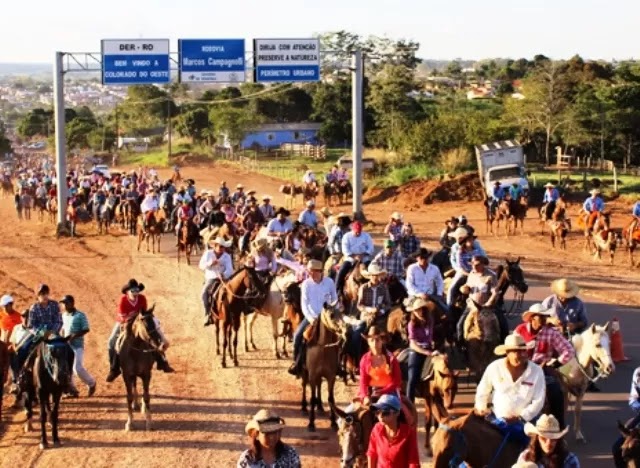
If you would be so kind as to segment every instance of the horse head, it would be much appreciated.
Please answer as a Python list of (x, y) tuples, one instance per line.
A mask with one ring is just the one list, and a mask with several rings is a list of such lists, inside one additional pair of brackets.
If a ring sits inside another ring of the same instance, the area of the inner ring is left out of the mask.
[(343, 319), (343, 314), (340, 302), (337, 300), (332, 303), (324, 302), (323, 309), (321, 316), (322, 322), (327, 329), (340, 336), (346, 339), (347, 331), (347, 326)]
[(580, 337), (573, 340), (577, 351), (588, 355), (590, 359), (596, 363), (603, 377), (607, 377), (616, 370), (610, 351), (610, 340), (609, 335), (610, 323), (608, 322), (603, 326), (593, 324), (578, 336)]
[(629, 466), (637, 466), (630, 463), (634, 462), (636, 463), (640, 462), (640, 429), (636, 428), (629, 428), (618, 420), (618, 428), (621, 434), (624, 438), (623, 443), (621, 448), (623, 461)]
[(444, 405), (446, 409), (451, 409), (457, 392), (457, 378), (459, 374), (451, 369), (447, 355), (440, 355), (435, 357), (432, 359), (433, 365), (434, 377), (433, 384), (434, 382), (435, 391), (440, 395), (443, 400)]
[(525, 280), (524, 273), (520, 265), (521, 256), (517, 260), (513, 261), (506, 259), (506, 267), (504, 271), (509, 284), (513, 286), (519, 293), (525, 294), (528, 290), (528, 285)]
[[(53, 381), (58, 385), (65, 387), (69, 385), (71, 381), (72, 370), (70, 366), (70, 362), (69, 355), (72, 351), (68, 344), (58, 337), (52, 339), (44, 338), (40, 344), (40, 355), (41, 363), (44, 367)], [(40, 385), (42, 385), (42, 381), (39, 379)]]
[(162, 339), (156, 325), (154, 314), (155, 303), (151, 308), (145, 311), (141, 311), (136, 317), (132, 324), (132, 329), (134, 336), (135, 336), (153, 347), (159, 348), (162, 343)]
[(355, 411), (347, 412), (336, 407), (333, 409), (340, 419), (338, 427), (338, 440), (340, 447), (341, 455), (340, 464), (341, 468), (350, 468), (360, 464), (359, 462), (364, 460), (366, 454), (365, 439), (365, 431), (363, 421), (369, 412), (365, 407)]

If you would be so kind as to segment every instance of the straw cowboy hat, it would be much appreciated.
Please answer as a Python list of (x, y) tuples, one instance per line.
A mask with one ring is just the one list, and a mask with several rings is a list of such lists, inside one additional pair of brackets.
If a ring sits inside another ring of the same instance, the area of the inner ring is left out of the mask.
[(563, 299), (567, 299), (575, 297), (579, 293), (580, 289), (578, 285), (571, 280), (564, 278), (553, 281), (551, 284), (551, 289), (554, 294)]
[(129, 290), (136, 289), (140, 292), (144, 291), (145, 287), (143, 283), (138, 283), (136, 279), (131, 279), (122, 287), (121, 292), (125, 295)]
[(378, 276), (387, 274), (387, 271), (379, 266), (379, 265), (372, 263), (368, 266), (368, 268), (362, 272), (362, 275), (366, 277)]
[(332, 215), (332, 214), (328, 207), (323, 207), (322, 210), (319, 211), (321, 214), (327, 217)]
[(401, 213), (397, 212), (393, 212), (391, 215), (391, 219), (400, 221), (403, 219), (403, 215)]
[(546, 188), (555, 188), (555, 185), (550, 182), (549, 182), (542, 187)]
[(251, 436), (254, 432), (267, 433), (276, 432), (282, 430), (285, 426), (285, 421), (274, 412), (268, 409), (260, 409), (245, 426), (245, 432)]
[(310, 260), (307, 264), (307, 269), (311, 271), (315, 270), (317, 271), (318, 270), (323, 271), (323, 265), (321, 261), (317, 260)]
[(515, 334), (511, 334), (506, 337), (504, 344), (498, 345), (494, 350), (495, 355), (505, 355), (509, 351), (528, 350), (524, 338), (519, 335)]
[(263, 238), (261, 238), (253, 241), (252, 245), (255, 249), (255, 250), (259, 252), (264, 250), (268, 247), (268, 243), (267, 239)]
[(558, 420), (552, 414), (544, 414), (540, 416), (535, 425), (529, 422), (525, 424), (524, 429), (525, 434), (529, 436), (537, 435), (548, 439), (552, 439), (556, 440), (562, 438), (569, 430), (569, 426), (568, 426), (561, 430)]
[(244, 188), (243, 184), (238, 183), (236, 186), (236, 189)]
[(308, 202), (307, 200), (306, 207), (308, 208), (315, 207), (315, 202), (313, 200), (309, 200)]
[(589, 193), (593, 196), (598, 195), (601, 193), (599, 189), (592, 189)]
[(349, 214), (342, 211), (335, 215), (334, 214), (334, 218), (337, 220), (341, 218), (349, 218), (350, 216)]
[(429, 302), (425, 299), (421, 297), (418, 297), (406, 305), (406, 310), (412, 312), (423, 308), (429, 305)]
[(457, 241), (469, 237), (469, 231), (463, 227), (458, 227), (456, 230), (451, 233), (448, 234), (449, 237), (453, 238)]
[(233, 241), (229, 240), (228, 241), (221, 237), (210, 237), (207, 243), (209, 244), (220, 245), (226, 248), (230, 248), (232, 246), (232, 242)]
[(257, 192), (257, 191), (252, 189), (252, 190), (247, 191), (246, 194), (249, 195), (256, 194)]
[(388, 338), (386, 331), (375, 325), (371, 325), (373, 326), (370, 326), (367, 333), (365, 334), (361, 334), (364, 339), (369, 339), (377, 337), (380, 337), (384, 339)]
[(549, 317), (554, 314), (552, 309), (547, 309), (540, 303), (536, 303), (529, 307), (529, 309), (522, 314), (523, 321), (528, 322), (532, 317), (536, 315), (540, 315)]

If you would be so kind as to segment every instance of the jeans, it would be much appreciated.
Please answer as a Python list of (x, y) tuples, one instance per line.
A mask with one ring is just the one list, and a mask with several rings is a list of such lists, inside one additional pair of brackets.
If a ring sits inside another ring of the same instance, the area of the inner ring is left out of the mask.
[(565, 420), (564, 407), (564, 395), (560, 384), (553, 375), (552, 376), (545, 372), (546, 386), (546, 393), (549, 403), (549, 410), (557, 419), (561, 427), (565, 427), (564, 420)]
[(461, 272), (457, 271), (451, 282), (449, 289), (447, 293), (447, 303), (450, 307), (454, 302), (457, 297), (460, 287), (466, 283), (467, 276)]
[[(624, 441), (624, 437), (620, 436), (614, 443), (612, 447), (612, 452), (614, 463), (617, 468), (623, 468), (627, 466), (622, 457), (622, 446)], [(626, 424), (627, 429), (632, 429), (640, 424), (640, 413), (634, 417), (632, 421)]]
[(121, 323), (116, 323), (108, 340), (108, 348), (110, 351), (114, 351), (116, 346), (117, 339), (120, 332)]
[(408, 359), (408, 372), (407, 395), (408, 399), (413, 403), (415, 400), (416, 389), (421, 377), (423, 367), (427, 357), (424, 355), (411, 350)]
[(470, 312), (470, 308), (466, 308), (458, 321), (456, 326), (457, 336), (458, 340), (463, 340), (464, 338), (464, 323), (466, 319)]
[(293, 357), (295, 362), (299, 355), (303, 342), (303, 333), (306, 328), (309, 324), (308, 318), (304, 318), (300, 323), (294, 334), (293, 341), (293, 352), (294, 356)]
[(354, 265), (353, 261), (349, 260), (345, 260), (341, 265), (339, 270), (336, 276), (336, 290), (340, 293), (343, 289), (346, 277), (351, 270), (352, 270)]
[(356, 364), (358, 364), (361, 356), (362, 344), (362, 335), (366, 330), (366, 322), (363, 321), (350, 328), (348, 339), (347, 351), (349, 355), (355, 359)]
[[(95, 380), (84, 367), (84, 347), (76, 348), (72, 347), (75, 357), (73, 367), (74, 374), (78, 376), (83, 383), (90, 387), (92, 387), (96, 382)], [(71, 382), (73, 387), (75, 387), (73, 376)]]
[(205, 317), (207, 317), (211, 309), (212, 304), (210, 302), (210, 297), (209, 293), (210, 287), (216, 282), (220, 280), (217, 278), (212, 278), (206, 280), (202, 290), (201, 297), (202, 302), (204, 309), (204, 313)]
[(524, 424), (518, 421), (509, 425), (504, 419), (495, 417), (495, 415), (488, 416), (488, 421), (499, 429), (504, 437), (509, 437), (509, 441), (518, 443), (523, 448), (529, 444), (529, 437), (524, 432)]

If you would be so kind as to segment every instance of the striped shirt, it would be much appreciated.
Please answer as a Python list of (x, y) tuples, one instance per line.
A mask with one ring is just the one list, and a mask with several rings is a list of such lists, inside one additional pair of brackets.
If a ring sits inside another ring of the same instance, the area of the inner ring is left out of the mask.
[[(62, 321), (63, 323), (62, 328), (65, 336), (67, 336), (89, 330), (89, 324), (85, 313), (77, 310), (72, 313), (66, 311), (62, 316)], [(84, 348), (84, 336), (80, 336), (69, 342), (70, 346), (75, 349)]]
[(45, 328), (45, 329), (55, 333), (59, 332), (62, 326), (62, 319), (58, 303), (50, 300), (44, 306), (39, 303), (31, 305), (27, 327), (35, 331), (41, 328)]

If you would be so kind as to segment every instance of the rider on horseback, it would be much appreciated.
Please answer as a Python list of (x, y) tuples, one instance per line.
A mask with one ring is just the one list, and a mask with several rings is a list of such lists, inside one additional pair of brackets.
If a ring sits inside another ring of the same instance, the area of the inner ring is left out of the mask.
[(440, 238), (439, 242), (443, 249), (449, 250), (456, 241), (449, 235), (456, 231), (459, 223), (458, 218), (452, 217), (445, 222), (445, 228), (441, 231)]
[(371, 263), (375, 264), (383, 270), (386, 270), (390, 277), (391, 278), (395, 278), (406, 287), (404, 279), (405, 272), (404, 269), (404, 262), (405, 260), (400, 250), (395, 248), (395, 244), (392, 240), (386, 239), (383, 244), (383, 249), (374, 258)]
[[(110, 365), (110, 371), (106, 379), (107, 382), (112, 382), (119, 376), (121, 372), (119, 360), (116, 349), (117, 341), (123, 327), (128, 321), (136, 317), (138, 314), (147, 310), (147, 304), (146, 297), (140, 293), (144, 290), (145, 286), (134, 279), (130, 279), (126, 285), (121, 290), (122, 294), (119, 303), (116, 317), (117, 321), (108, 340), (108, 350)], [(174, 372), (166, 359), (164, 353), (160, 351), (156, 351), (155, 356), (158, 369), (168, 373)], [(162, 339), (163, 344), (162, 348), (165, 349), (168, 344), (157, 323), (157, 329)]]
[(231, 242), (219, 237), (214, 239), (209, 239), (208, 244), (213, 244), (213, 248), (205, 251), (202, 256), (199, 263), (199, 268), (204, 271), (205, 277), (205, 283), (203, 287), (201, 297), (205, 313), (205, 327), (213, 323), (211, 314), (212, 309), (215, 305), (215, 301), (212, 301), (222, 281), (227, 281), (229, 277), (233, 274), (233, 268), (231, 256), (227, 253), (225, 249), (231, 247)]
[(262, 203), (259, 208), (264, 217), (265, 221), (269, 221), (276, 216), (274, 208), (271, 204), (271, 196), (267, 195), (262, 195)]
[(454, 305), (460, 288), (466, 281), (466, 277), (471, 270), (471, 260), (474, 255), (479, 255), (486, 256), (486, 253), (472, 235), (463, 227), (459, 227), (455, 232), (449, 235), (457, 241), (451, 248), (450, 255), (450, 259), (452, 267), (457, 272), (453, 278), (447, 294), (447, 303), (449, 306)]
[(315, 211), (315, 203), (312, 199), (306, 202), (306, 209), (301, 212), (298, 219), (299, 223), (310, 227), (317, 230), (318, 222), (317, 215)]
[(553, 310), (545, 309), (542, 304), (535, 304), (522, 314), (523, 323), (515, 328), (514, 333), (522, 337), (529, 346), (529, 354), (532, 361), (543, 367), (546, 380), (547, 392), (551, 413), (555, 415), (562, 427), (564, 424), (564, 399), (562, 389), (554, 373), (550, 369), (558, 367), (565, 364), (575, 357), (575, 351), (570, 342), (565, 339), (554, 327), (547, 323), (547, 319), (553, 315)]
[(505, 358), (494, 361), (487, 367), (477, 388), (475, 399), (475, 412), (485, 415), (488, 421), (496, 426), (510, 440), (524, 446), (530, 441), (524, 433), (524, 423), (532, 420), (539, 415), (544, 406), (545, 396), (545, 378), (541, 367), (534, 363), (529, 361), (526, 343), (520, 335), (512, 334), (507, 337), (504, 344), (495, 348), (495, 355), (506, 355)]
[(178, 222), (176, 226), (176, 235), (178, 238), (176, 244), (178, 247), (180, 240), (179, 238), (180, 234), (180, 230), (183, 224), (188, 222), (192, 219), (194, 215), (193, 210), (190, 203), (184, 198), (181, 205), (178, 210)]
[(384, 230), (384, 234), (388, 235), (390, 240), (394, 242), (399, 242), (402, 236), (403, 220), (402, 214), (398, 212), (395, 212), (391, 215), (389, 223), (385, 226)]
[(495, 213), (500, 203), (505, 197), (505, 190), (501, 185), (500, 181), (496, 180), (494, 184), (491, 201), (490, 208), (492, 214), (496, 214)]
[(432, 252), (425, 248), (421, 248), (417, 255), (417, 262), (411, 265), (407, 269), (407, 277), (406, 281), (407, 291), (410, 299), (419, 298), (427, 299), (429, 298), (442, 297), (444, 292), (444, 284), (442, 275), (437, 267), (429, 262)]
[(150, 188), (140, 206), (143, 217), (143, 229), (147, 229), (150, 221), (152, 217), (154, 217), (159, 208), (159, 203), (156, 192)]
[(356, 221), (351, 224), (351, 231), (344, 235), (342, 241), (342, 252), (344, 259), (336, 278), (336, 287), (338, 291), (342, 291), (347, 274), (353, 269), (357, 258), (365, 265), (370, 261), (374, 252), (374, 246), (371, 236), (367, 233), (363, 232), (362, 222)]
[(587, 228), (589, 232), (593, 229), (595, 222), (597, 218), (604, 210), (605, 205), (603, 200), (600, 196), (600, 190), (594, 189), (589, 192), (591, 196), (586, 199), (584, 203), (582, 208), (585, 213), (588, 213)]
[(260, 228), (265, 225), (266, 221), (256, 202), (252, 202), (249, 206), (249, 210), (244, 217), (242, 222), (245, 232), (240, 242), (241, 251), (245, 252), (248, 251), (250, 243), (251, 236), (259, 231)]
[(634, 205), (632, 210), (632, 214), (633, 218), (628, 228), (629, 238), (630, 238), (633, 233), (638, 227), (640, 223), (640, 201), (637, 201)]
[(560, 196), (558, 191), (552, 183), (548, 182), (548, 183), (544, 185), (545, 190), (543, 199), (543, 203), (544, 207), (543, 210), (546, 220), (550, 220), (554, 210), (557, 202)]
[(242, 184), (238, 183), (236, 186), (236, 191), (232, 194), (231, 199), (231, 201), (234, 205), (238, 203), (238, 201), (243, 200), (246, 198), (246, 194), (244, 192), (244, 187)]
[(513, 182), (511, 188), (510, 186), (508, 192), (511, 199), (512, 200), (517, 203), (521, 200), (520, 199), (524, 194), (523, 188), (520, 186), (518, 182)]
[(293, 358), (294, 362), (288, 372), (293, 375), (298, 376), (302, 370), (302, 356), (303, 334), (306, 328), (317, 319), (323, 311), (325, 303), (335, 303), (337, 300), (336, 288), (334, 282), (329, 278), (324, 277), (322, 261), (312, 260), (307, 265), (310, 275), (302, 284), (301, 289), (301, 307), (304, 318), (300, 323), (294, 334), (294, 354)]
[(413, 227), (411, 223), (405, 223), (402, 229), (401, 233), (401, 237), (399, 243), (400, 250), (404, 258), (407, 258), (412, 255), (419, 251), (420, 247), (420, 239), (414, 234)]
[[(262, 283), (261, 287), (262, 291), (258, 291), (263, 298), (261, 299), (266, 299), (266, 295), (269, 287), (265, 288), (276, 274), (278, 268), (278, 264), (274, 253), (269, 246), (266, 238), (256, 239), (252, 244), (252, 250), (249, 254), (247, 263), (252, 266), (259, 279)], [(249, 290), (246, 294), (253, 295), (257, 292)]]
[(287, 218), (290, 216), (290, 212), (281, 206), (276, 213), (276, 217), (270, 221), (267, 226), (268, 236), (274, 238), (283, 239), (293, 228), (291, 221)]

